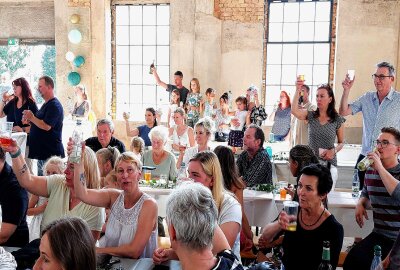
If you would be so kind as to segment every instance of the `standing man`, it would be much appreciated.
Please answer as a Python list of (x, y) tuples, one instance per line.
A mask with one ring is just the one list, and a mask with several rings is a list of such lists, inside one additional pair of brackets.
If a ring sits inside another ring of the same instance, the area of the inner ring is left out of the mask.
[(28, 196), (26, 190), (21, 187), (18, 182), (16, 177), (11, 168), (5, 161), (5, 153), (0, 147), (0, 205), (2, 209), (1, 214), (2, 220), (0, 223), (0, 246), (23, 247), (29, 242), (29, 232), (26, 220), (26, 214), (28, 206)]
[(237, 165), (239, 169), (239, 173), (248, 187), (254, 186), (256, 184), (263, 184), (272, 183), (272, 167), (269, 156), (266, 151), (264, 151), (263, 145), (265, 138), (264, 132), (260, 127), (255, 124), (251, 124), (246, 130), (244, 134), (243, 143), (243, 147), (244, 151), (240, 154), (237, 160)]
[[(395, 77), (395, 69), (390, 63), (386, 62), (377, 63), (377, 68), (375, 73), (372, 76), (376, 90), (368, 92), (349, 104), (348, 101), (350, 90), (354, 83), (354, 79), (351, 81), (347, 74), (345, 79), (342, 83), (343, 89), (343, 93), (340, 104), (339, 114), (343, 116), (352, 115), (362, 111), (363, 117), (362, 149), (356, 164), (362, 159), (364, 158), (367, 153), (372, 151), (373, 140), (377, 138), (382, 128), (391, 126), (400, 129), (400, 93), (395, 91), (396, 90), (392, 87)], [(360, 189), (362, 189), (364, 182), (364, 178), (365, 172), (360, 172), (359, 170), (358, 174), (360, 182)]]
[(169, 84), (164, 83), (166, 82), (161, 81), (155, 67), (152, 67), (151, 69), (155, 78), (157, 84), (162, 87), (164, 88), (170, 93), (175, 89), (179, 90), (180, 96), (180, 102), (182, 102), (182, 108), (186, 103), (187, 96), (189, 92), (189, 90), (185, 87), (184, 87), (182, 83), (183, 79), (183, 73), (180, 71), (176, 71), (174, 74), (174, 81), (175, 85)]
[(370, 269), (370, 265), (373, 258), (373, 249), (375, 245), (380, 245), (382, 249), (382, 258), (386, 257), (391, 249), (399, 233), (400, 227), (400, 165), (398, 159), (400, 151), (400, 131), (392, 127), (386, 127), (381, 129), (381, 133), (375, 143), (377, 151), (368, 153), (368, 158), (373, 159), (373, 164), (367, 170), (365, 176), (365, 181), (361, 196), (357, 204), (355, 214), (356, 221), (361, 228), (364, 224), (364, 218), (369, 219), (366, 209), (372, 206), (373, 215), (374, 229), (369, 235), (359, 242), (351, 249), (346, 258), (343, 267), (344, 270), (357, 269), (362, 270), (366, 270)]
[(29, 145), (29, 158), (33, 159), (37, 159), (38, 174), (39, 176), (43, 175), (42, 168), (45, 161), (50, 157), (55, 155), (64, 158), (65, 156), (62, 142), (63, 112), (63, 108), (61, 104), (54, 94), (54, 83), (51, 77), (47, 76), (42, 76), (39, 80), (38, 89), (45, 102), (35, 116), (30, 109), (23, 112), (23, 120), (29, 121), (31, 125)]

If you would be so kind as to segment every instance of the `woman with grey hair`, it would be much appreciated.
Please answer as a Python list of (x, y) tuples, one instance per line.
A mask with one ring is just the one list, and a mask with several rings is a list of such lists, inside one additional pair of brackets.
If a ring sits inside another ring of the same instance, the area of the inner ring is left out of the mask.
[(178, 158), (177, 163), (177, 168), (178, 170), (183, 162), (187, 168), (189, 160), (193, 157), (199, 152), (205, 151), (207, 150), (212, 151), (208, 144), (212, 133), (212, 124), (210, 118), (201, 118), (196, 124), (194, 129), (195, 139), (197, 146), (191, 147), (187, 149), (180, 149)]
[(169, 180), (172, 180), (176, 178), (177, 174), (175, 156), (170, 152), (165, 149), (165, 145), (168, 139), (168, 129), (163, 126), (156, 126), (149, 132), (149, 136), (152, 145), (152, 149), (145, 152), (142, 157), (141, 160), (144, 166), (151, 166), (157, 168), (152, 171), (152, 178), (158, 178), (162, 175), (167, 175)]
[[(214, 199), (210, 190), (201, 184), (189, 182), (184, 182), (175, 190), (171, 194), (168, 199), (167, 206), (167, 221), (171, 244), (181, 263), (182, 269), (231, 269), (236, 270), (243, 269), (240, 263), (230, 249), (229, 245), (217, 223), (218, 219), (218, 211)], [(217, 256), (213, 256), (212, 245), (214, 238), (219, 239), (221, 249), (217, 251)], [(158, 251), (163, 252), (160, 248)]]

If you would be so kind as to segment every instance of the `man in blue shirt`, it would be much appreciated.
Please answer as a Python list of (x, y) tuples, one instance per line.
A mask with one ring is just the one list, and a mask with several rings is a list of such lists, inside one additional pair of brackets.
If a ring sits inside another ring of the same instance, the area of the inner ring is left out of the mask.
[(39, 80), (38, 89), (45, 102), (35, 116), (31, 110), (25, 110), (23, 113), (23, 120), (29, 121), (31, 125), (29, 145), (29, 158), (38, 160), (37, 164), (38, 168), (38, 175), (43, 175), (42, 168), (45, 161), (50, 157), (55, 155), (64, 158), (65, 156), (62, 142), (63, 112), (63, 108), (61, 104), (54, 94), (54, 83), (51, 77), (47, 76), (42, 76)]
[(23, 247), (29, 242), (29, 232), (26, 220), (26, 215), (28, 204), (28, 196), (26, 190), (20, 186), (11, 168), (5, 161), (5, 152), (0, 147), (0, 201), (2, 222), (0, 222), (0, 246)]
[[(352, 80), (347, 76), (342, 83), (343, 89), (343, 93), (340, 104), (339, 114), (343, 116), (352, 115), (362, 111), (363, 117), (362, 149), (356, 164), (370, 152), (372, 151), (373, 142), (378, 136), (383, 127), (394, 127), (400, 130), (400, 94), (392, 87), (395, 77), (395, 69), (389, 62), (382, 62), (377, 64), (376, 72), (372, 76), (376, 90), (377, 91), (371, 91), (366, 93), (351, 103), (348, 103), (348, 99), (350, 91), (354, 83), (354, 79)], [(359, 172), (358, 173), (360, 181), (360, 189), (362, 189), (364, 182), (364, 178), (365, 172)]]

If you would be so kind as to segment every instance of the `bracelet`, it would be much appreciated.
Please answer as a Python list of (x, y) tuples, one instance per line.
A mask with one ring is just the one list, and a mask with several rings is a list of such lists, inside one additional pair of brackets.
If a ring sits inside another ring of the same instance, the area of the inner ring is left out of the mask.
[(21, 155), (21, 150), (19, 147), (17, 151), (15, 154), (13, 154), (10, 152), (11, 159), (12, 158), (16, 158)]

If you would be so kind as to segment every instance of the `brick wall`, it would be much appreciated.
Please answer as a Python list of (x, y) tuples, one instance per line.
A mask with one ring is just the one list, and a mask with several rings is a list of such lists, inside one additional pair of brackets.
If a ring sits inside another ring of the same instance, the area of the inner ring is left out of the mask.
[[(91, 3), (91, 0), (68, 0), (68, 6), (71, 7), (90, 7)], [(101, 0), (96, 0), (99, 1)]]
[(222, 20), (228, 20), (235, 21), (252, 23), (263, 22), (264, 18), (264, 0), (214, 0), (214, 16)]

